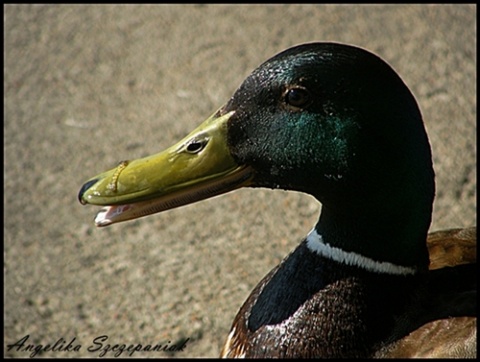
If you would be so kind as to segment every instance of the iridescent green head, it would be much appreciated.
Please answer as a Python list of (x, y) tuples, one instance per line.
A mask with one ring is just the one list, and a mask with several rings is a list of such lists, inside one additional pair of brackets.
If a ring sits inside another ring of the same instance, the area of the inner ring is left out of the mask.
[(324, 203), (348, 203), (350, 207), (367, 202), (383, 191), (386, 197), (392, 190), (425, 195), (425, 204), (431, 204), (433, 197), (433, 174), (430, 149), (419, 109), (411, 93), (396, 73), (380, 58), (362, 49), (335, 43), (314, 43), (291, 48), (266, 61), (247, 78), (228, 103), (220, 110), (220, 114), (235, 111), (228, 124), (228, 142), (230, 151), (238, 163), (251, 165), (256, 171), (255, 183), (262, 186), (292, 189), (310, 193)]
[[(377, 223), (382, 232), (400, 233), (400, 238), (416, 244), (423, 242), (430, 223), (434, 190), (434, 178), (430, 148), (420, 113), (413, 95), (392, 68), (377, 56), (360, 48), (334, 43), (312, 43), (293, 47), (273, 57), (261, 65), (247, 78), (229, 101), (200, 126), (181, 141), (162, 153), (139, 160), (125, 162), (116, 168), (92, 178), (83, 186), (79, 196), (82, 203), (111, 206), (98, 214), (96, 222), (101, 226), (150, 214), (197, 201), (245, 186), (279, 188), (306, 192), (317, 198), (334, 219), (361, 224), (368, 228)], [(402, 245), (405, 252), (410, 252), (408, 245)], [(423, 249), (417, 259), (425, 258)], [(367, 229), (357, 233), (368, 233)]]

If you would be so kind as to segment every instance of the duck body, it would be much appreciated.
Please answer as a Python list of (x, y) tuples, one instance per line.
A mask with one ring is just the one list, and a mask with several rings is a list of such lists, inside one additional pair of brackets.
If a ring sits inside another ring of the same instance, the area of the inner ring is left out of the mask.
[[(476, 232), (464, 243), (452, 242), (456, 262), (452, 261), (438, 236), (430, 246), (426, 237), (430, 225), (435, 188), (430, 146), (419, 109), (411, 92), (392, 68), (378, 57), (363, 49), (336, 43), (310, 43), (287, 49), (260, 65), (243, 83), (228, 102), (180, 142), (161, 153), (140, 160), (124, 161), (116, 168), (98, 175), (85, 183), (79, 194), (80, 202), (106, 206), (95, 219), (98, 226), (104, 226), (181, 206), (242, 187), (280, 188), (308, 193), (322, 203), (322, 211), (317, 224), (295, 250), (259, 283), (238, 313), (222, 353), (223, 357), (371, 357), (428, 355), (424, 346), (415, 345), (415, 341), (439, 328), (430, 324), (448, 318), (450, 337), (456, 325), (472, 330), (476, 323), (476, 279), (473, 260)], [(455, 340), (436, 339), (452, 346), (449, 350), (476, 351), (476, 334)]]
[(254, 290), (241, 309), (234, 322), (231, 333), (222, 353), (222, 357), (234, 357), (243, 356), (247, 358), (268, 357), (276, 357), (289, 358), (326, 356), (334, 358), (350, 358), (371, 356), (375, 346), (385, 337), (393, 334), (399, 322), (394, 319), (404, 313), (413, 285), (418, 282), (411, 276), (401, 276), (385, 275), (367, 271), (356, 266), (349, 266), (318, 255), (308, 248), (305, 240), (284, 262), (270, 273)]
[[(231, 332), (221, 353), (224, 358), (240, 357), (253, 358), (275, 357), (284, 358), (312, 358), (316, 357), (345, 358), (364, 358), (453, 357), (464, 356), (475, 357), (476, 347), (476, 289), (475, 264), (466, 264), (447, 271), (423, 273), (416, 275), (403, 274), (401, 270), (384, 273), (342, 263), (320, 255), (308, 245), (312, 238), (310, 234), (280, 265), (275, 268), (260, 282), (247, 299), (234, 320)], [(471, 256), (472, 239), (468, 239), (468, 246), (461, 253)], [(476, 238), (475, 229), (471, 227), (469, 237)], [(438, 341), (438, 346), (430, 341), (434, 335)], [(458, 340), (453, 339), (459, 335), (465, 338)]]

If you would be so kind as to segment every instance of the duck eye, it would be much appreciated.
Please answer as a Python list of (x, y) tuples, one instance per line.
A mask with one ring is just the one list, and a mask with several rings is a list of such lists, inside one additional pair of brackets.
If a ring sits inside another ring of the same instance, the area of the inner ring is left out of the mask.
[(308, 91), (304, 88), (300, 87), (294, 87), (296, 88), (291, 88), (286, 91), (285, 96), (285, 102), (289, 105), (296, 108), (301, 108), (308, 104), (310, 100), (310, 95)]
[(203, 150), (205, 146), (207, 143), (207, 139), (201, 139), (203, 140), (196, 139), (194, 139), (190, 141), (186, 148), (186, 151), (189, 153), (194, 154), (198, 153)]

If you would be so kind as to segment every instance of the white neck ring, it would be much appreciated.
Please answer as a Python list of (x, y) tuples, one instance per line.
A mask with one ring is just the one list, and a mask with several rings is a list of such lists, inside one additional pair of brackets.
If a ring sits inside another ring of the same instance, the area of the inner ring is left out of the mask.
[(307, 243), (306, 244), (309, 249), (319, 255), (343, 264), (360, 267), (369, 271), (386, 274), (401, 275), (407, 276), (416, 274), (417, 270), (413, 267), (409, 267), (398, 265), (388, 262), (380, 262), (354, 252), (345, 251), (339, 248), (330, 245), (324, 242), (322, 236), (313, 228), (306, 238)]

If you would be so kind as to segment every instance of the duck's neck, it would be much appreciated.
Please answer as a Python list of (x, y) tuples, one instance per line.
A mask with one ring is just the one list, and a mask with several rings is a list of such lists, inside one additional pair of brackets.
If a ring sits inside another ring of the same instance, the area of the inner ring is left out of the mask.
[(363, 212), (340, 212), (323, 205), (319, 221), (307, 238), (307, 246), (321, 255), (332, 259), (361, 267), (368, 270), (396, 274), (409, 274), (428, 268), (428, 253), (426, 245), (426, 235), (430, 219), (430, 215), (425, 215), (423, 223), (418, 214), (412, 212), (408, 213), (384, 214), (378, 213), (374, 216)]
[(341, 264), (352, 266), (355, 266), (368, 271), (385, 274), (402, 275), (413, 275), (419, 271), (416, 267), (400, 265), (385, 261), (379, 261), (354, 251), (347, 251), (341, 248), (329, 244), (325, 242), (321, 234), (318, 233), (316, 229), (313, 229), (306, 238), (306, 245), (311, 251), (321, 256)]

